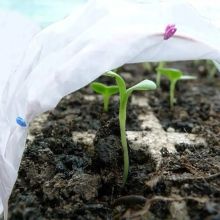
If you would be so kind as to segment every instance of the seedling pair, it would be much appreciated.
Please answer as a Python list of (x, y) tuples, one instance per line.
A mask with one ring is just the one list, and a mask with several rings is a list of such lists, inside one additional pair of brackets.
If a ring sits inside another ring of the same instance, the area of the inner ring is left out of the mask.
[(170, 96), (170, 108), (173, 108), (175, 98), (175, 89), (176, 83), (180, 80), (187, 80), (196, 79), (196, 77), (187, 75), (184, 75), (183, 72), (177, 69), (167, 68), (161, 68), (160, 65), (157, 69), (157, 72), (165, 76), (169, 79), (170, 83), (170, 90), (169, 88)]
[[(128, 89), (127, 90), (125, 82), (121, 76), (111, 70), (104, 75), (111, 77), (113, 77), (116, 81), (117, 86), (112, 87), (115, 89), (111, 89), (111, 87), (107, 87), (103, 84), (100, 85), (102, 89), (97, 90), (97, 85), (100, 86), (96, 83), (93, 83), (92, 87), (97, 93), (97, 91), (103, 95), (104, 98), (106, 96), (106, 87), (107, 89), (107, 94), (111, 94), (108, 90), (111, 90), (114, 95), (116, 91), (116, 88), (118, 88), (119, 96), (119, 103), (120, 101), (119, 108), (119, 123), (120, 127), (121, 141), (123, 152), (124, 163), (123, 180), (125, 184), (128, 176), (129, 168), (129, 158), (127, 142), (126, 135), (126, 117), (128, 100), (131, 94), (135, 91), (141, 91), (152, 90), (156, 89), (156, 84), (153, 82), (149, 80), (144, 80)], [(95, 85), (95, 90), (94, 88)]]

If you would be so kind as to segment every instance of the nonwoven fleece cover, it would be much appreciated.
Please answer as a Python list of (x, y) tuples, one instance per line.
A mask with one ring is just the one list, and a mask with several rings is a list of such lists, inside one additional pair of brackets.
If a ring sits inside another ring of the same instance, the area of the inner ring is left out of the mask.
[[(114, 69), (126, 63), (133, 63), (151, 61), (169, 61), (203, 59), (213, 59), (219, 66), (220, 60), (220, 20), (208, 13), (201, 5), (204, 1), (197, 1), (193, 4), (184, 0), (170, 0), (164, 1), (148, 0), (144, 1), (120, 0), (91, 0), (77, 11), (59, 22), (53, 24), (40, 31), (38, 25), (13, 12), (0, 12), (0, 59), (1, 77), (0, 92), (1, 96), (0, 111), (1, 128), (0, 137), (0, 212), (4, 211), (4, 217), (7, 218), (8, 200), (15, 182), (23, 152), (29, 123), (38, 115), (55, 107), (62, 97), (83, 87), (107, 71)], [(168, 40), (164, 40), (164, 31), (168, 24), (176, 24), (177, 32)], [(22, 124), (15, 121), (19, 117), (24, 120)], [(220, 11), (220, 6), (213, 4), (213, 8), (219, 7)]]

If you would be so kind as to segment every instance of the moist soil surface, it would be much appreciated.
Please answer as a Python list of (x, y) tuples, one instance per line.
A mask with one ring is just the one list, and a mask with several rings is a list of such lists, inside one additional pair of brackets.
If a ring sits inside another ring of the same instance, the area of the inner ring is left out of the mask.
[[(63, 98), (55, 110), (45, 114), (32, 123), (17, 181), (9, 202), (9, 219), (16, 220), (74, 219), (78, 220), (115, 219), (164, 219), (175, 219), (180, 220), (195, 219), (220, 220), (220, 77), (216, 75), (214, 79), (208, 79), (206, 67), (201, 63), (196, 65), (190, 62), (168, 64), (174, 67), (178, 67), (197, 76), (198, 80), (178, 82), (176, 90), (176, 102), (172, 111), (169, 106), (169, 81), (161, 79), (161, 87), (155, 91), (135, 93), (138, 96), (145, 97), (153, 112), (160, 122), (165, 131), (172, 130), (188, 134), (194, 134), (204, 138), (207, 144), (196, 146), (184, 143), (176, 145), (176, 153), (169, 153), (165, 145), (161, 150), (162, 160), (158, 168), (151, 154), (130, 148), (130, 168), (129, 177), (124, 187), (122, 182), (123, 162), (117, 113), (118, 113), (118, 101), (117, 96), (111, 99), (109, 112), (104, 114), (102, 99), (99, 95), (93, 93), (88, 86)], [(142, 65), (127, 65), (119, 69), (129, 86), (147, 78), (155, 80), (155, 68), (153, 67), (149, 70), (144, 69)], [(138, 115), (145, 113), (146, 109), (142, 106), (133, 106), (129, 104), (127, 118), (127, 131), (141, 131)], [(106, 77), (102, 77), (97, 80), (108, 83), (115, 82)]]

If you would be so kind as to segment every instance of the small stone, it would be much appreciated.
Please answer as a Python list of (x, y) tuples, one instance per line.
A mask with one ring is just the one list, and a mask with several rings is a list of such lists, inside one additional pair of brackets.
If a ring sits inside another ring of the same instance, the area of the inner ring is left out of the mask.
[(182, 110), (180, 111), (179, 112), (179, 116), (178, 116), (181, 121), (183, 120), (187, 120), (187, 119), (189, 116), (187, 112), (188, 111)]
[(187, 148), (185, 151), (186, 154), (191, 155), (193, 153)]
[(201, 65), (198, 67), (198, 71), (201, 72), (205, 72), (205, 66)]
[(186, 203), (185, 201), (180, 201), (182, 202), (177, 201), (179, 202), (172, 202), (170, 207), (170, 211), (172, 218), (172, 219), (181, 220), (188, 220), (190, 219), (188, 215)]
[(196, 126), (194, 127), (193, 127), (191, 132), (194, 133), (199, 133), (200, 131), (200, 126)]
[(130, 81), (129, 82), (133, 80), (133, 78), (131, 74), (132, 73), (127, 72), (124, 72), (120, 73), (121, 75), (125, 80), (126, 82)]
[(171, 127), (168, 127), (167, 132), (175, 132), (175, 129)]

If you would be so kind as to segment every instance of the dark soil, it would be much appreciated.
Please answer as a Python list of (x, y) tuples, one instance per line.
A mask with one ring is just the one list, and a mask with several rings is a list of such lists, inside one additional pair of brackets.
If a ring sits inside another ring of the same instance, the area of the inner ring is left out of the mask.
[[(117, 115), (118, 103), (117, 99), (111, 100), (110, 110), (108, 114), (103, 112), (102, 100), (87, 87), (64, 98), (54, 111), (50, 112), (46, 121), (42, 123), (41, 128), (30, 130), (35, 139), (27, 141), (27, 145), (21, 165), (18, 178), (9, 202), (9, 219), (16, 220), (74, 219), (78, 220), (115, 219), (164, 219), (175, 219), (182, 220), (193, 219), (220, 220), (220, 79), (218, 75), (214, 80), (208, 80), (206, 68), (202, 64), (198, 67), (188, 62), (173, 65), (179, 65), (185, 70), (197, 74), (199, 80), (178, 82), (176, 94), (177, 101), (173, 110), (169, 109), (168, 83), (164, 78), (161, 82), (161, 88), (154, 92), (142, 93), (140, 95), (148, 97), (149, 104), (165, 130), (172, 127), (175, 131), (197, 134), (205, 138), (208, 146), (196, 146), (181, 144), (176, 146), (177, 154), (168, 154), (166, 146), (162, 149), (163, 161), (160, 167), (156, 169), (154, 161), (151, 156), (147, 157), (140, 151), (130, 150), (130, 172), (128, 180), (124, 188), (122, 182), (122, 155)], [(141, 65), (128, 65), (120, 69), (128, 84), (131, 85), (146, 78), (155, 80), (155, 74), (146, 72)], [(137, 131), (141, 130), (138, 118), (139, 114), (146, 111), (143, 107), (128, 107), (127, 130)], [(92, 142), (84, 142), (84, 138), (75, 140), (72, 132), (79, 132), (86, 136), (86, 132), (95, 133)], [(100, 81), (111, 82), (105, 77), (100, 77)]]

